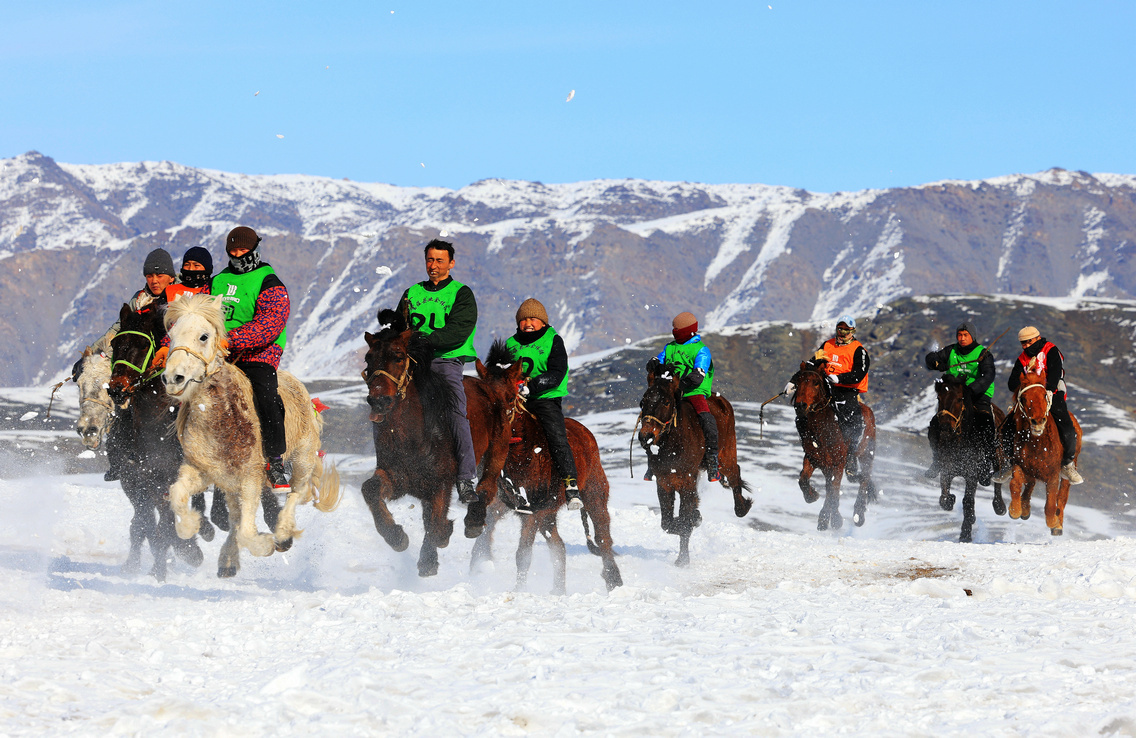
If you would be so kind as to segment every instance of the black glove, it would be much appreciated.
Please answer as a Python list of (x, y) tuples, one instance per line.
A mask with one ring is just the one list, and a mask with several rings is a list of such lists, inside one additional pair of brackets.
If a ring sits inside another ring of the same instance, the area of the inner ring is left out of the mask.
[(701, 370), (696, 368), (680, 379), (680, 390), (686, 392), (697, 388), (705, 379), (705, 375)]
[(660, 364), (657, 357), (652, 357), (646, 364), (646, 369), (648, 373), (656, 373), (658, 368)]
[(925, 362), (927, 369), (931, 370), (935, 370), (938, 368), (938, 364), (937, 357), (935, 353), (928, 353), (925, 358)]

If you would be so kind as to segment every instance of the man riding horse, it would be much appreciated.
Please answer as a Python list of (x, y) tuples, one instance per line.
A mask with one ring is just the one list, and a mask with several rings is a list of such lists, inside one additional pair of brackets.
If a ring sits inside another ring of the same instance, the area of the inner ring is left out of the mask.
[[(975, 330), (971, 322), (963, 322), (956, 329), (957, 342), (926, 355), (925, 362), (928, 369), (949, 374), (964, 382), (966, 389), (965, 402), (974, 410), (985, 466), (978, 475), (979, 484), (985, 486), (991, 484), (991, 473), (997, 469), (996, 432), (991, 403), (994, 391), (995, 365), (992, 353), (974, 340)], [(932, 465), (923, 473), (926, 478), (936, 478), (940, 471), (939, 449), (940, 429), (939, 414), (929, 422), (928, 437), (932, 454)]]
[[(695, 410), (704, 435), (705, 443), (705, 455), (703, 461), (710, 483), (720, 481), (718, 450), (718, 433), (717, 424), (706, 399), (711, 396), (714, 367), (710, 350), (703, 342), (698, 332), (698, 321), (691, 312), (682, 312), (672, 320), (673, 341), (667, 344), (648, 364), (648, 372), (653, 371), (659, 365), (674, 367), (680, 381), (679, 385), (683, 397)], [(648, 465), (647, 479), (652, 478), (652, 470)]]
[(397, 307), (397, 312), (408, 315), (410, 327), (426, 335), (435, 352), (430, 369), (442, 376), (455, 393), (456, 403), (450, 420), (458, 462), (458, 496), (460, 501), (467, 504), (478, 500), (477, 485), (477, 462), (467, 412), (467, 400), (462, 378), (464, 364), (477, 360), (474, 345), (477, 317), (477, 306), (473, 292), (468, 286), (454, 280), (449, 274), (455, 264), (453, 244), (434, 238), (424, 249), (427, 280), (414, 284), (404, 292)]
[(522, 303), (516, 314), (517, 333), (506, 341), (506, 346), (517, 360), (521, 361), (525, 379), (519, 389), (519, 394), (526, 399), (526, 408), (539, 422), (544, 431), (554, 471), (564, 483), (567, 506), (569, 510), (579, 510), (583, 505), (577, 483), (578, 473), (568, 438), (562, 406), (562, 398), (566, 396), (569, 371), (566, 348), (562, 339), (548, 323), (547, 313), (543, 305), (533, 297)]
[[(1063, 364), (1063, 355), (1055, 345), (1042, 336), (1035, 326), (1026, 326), (1018, 332), (1022, 351), (1014, 365), (1007, 385), (1016, 398), (1023, 373), (1027, 370), (1046, 376), (1045, 388), (1051, 399), (1050, 414), (1055, 422), (1063, 450), (1060, 475), (1074, 485), (1083, 483), (1083, 478), (1076, 469), (1077, 432), (1067, 406), (1065, 375)], [(993, 477), (998, 483), (1007, 483), (1013, 474), (1013, 427), (1003, 427), (1001, 436), (1005, 462), (1001, 470)]]
[[(852, 316), (846, 314), (840, 318), (837, 324), (834, 337), (824, 342), (812, 359), (805, 362), (807, 366), (821, 370), (829, 384), (833, 405), (840, 429), (849, 450), (845, 462), (845, 473), (850, 479), (856, 475), (858, 467), (855, 452), (864, 428), (864, 422), (860, 407), (859, 395), (867, 390), (870, 358), (866, 350), (859, 341), (854, 338), (856, 323)], [(805, 433), (802, 409), (798, 407), (796, 421), (798, 433), (804, 438)], [(790, 395), (793, 389), (791, 382), (784, 390)]]

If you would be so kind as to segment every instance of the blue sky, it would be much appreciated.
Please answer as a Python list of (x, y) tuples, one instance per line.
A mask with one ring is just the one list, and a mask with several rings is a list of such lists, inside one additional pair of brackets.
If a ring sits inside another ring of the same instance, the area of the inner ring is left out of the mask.
[(345, 2), (0, 2), (0, 158), (34, 149), (65, 163), (160, 160), (243, 173), (300, 173), (404, 185), (457, 187), (492, 177), (559, 182), (624, 177), (716, 183), (763, 183), (830, 191), (910, 185), (947, 178), (971, 179), (1060, 167), (1098, 172), (1136, 173), (1136, 2), (880, 2), (772, 0), (757, 2)]

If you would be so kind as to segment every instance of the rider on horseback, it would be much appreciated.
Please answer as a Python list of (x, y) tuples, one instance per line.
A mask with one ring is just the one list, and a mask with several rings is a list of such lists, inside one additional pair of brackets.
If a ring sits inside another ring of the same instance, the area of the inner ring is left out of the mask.
[(458, 466), (458, 497), (463, 504), (477, 501), (477, 463), (466, 406), (466, 396), (462, 378), (464, 364), (475, 360), (474, 337), (476, 331), (477, 307), (473, 292), (468, 286), (454, 280), (449, 274), (455, 263), (453, 244), (434, 238), (424, 249), (428, 279), (413, 285), (404, 292), (396, 310), (407, 315), (410, 327), (426, 335), (435, 352), (430, 369), (442, 376), (452, 389), (457, 400), (451, 421)]
[(698, 332), (698, 321), (691, 312), (682, 312), (672, 320), (672, 333), (674, 340), (666, 345), (648, 364), (648, 371), (654, 371), (659, 364), (673, 366), (678, 374), (683, 398), (688, 401), (697, 413), (705, 438), (705, 454), (703, 462), (707, 470), (708, 481), (715, 482), (720, 480), (718, 453), (718, 435), (717, 422), (710, 410), (707, 399), (710, 395), (714, 373), (714, 366), (709, 348), (704, 345)]
[[(841, 431), (848, 447), (845, 464), (846, 474), (851, 479), (857, 472), (856, 449), (863, 431), (864, 423), (859, 404), (859, 395), (867, 389), (870, 358), (861, 343), (854, 338), (856, 323), (853, 317), (846, 314), (840, 318), (837, 324), (834, 338), (827, 340), (807, 364), (824, 372), (832, 394), (833, 405)], [(798, 410), (797, 424), (798, 432), (803, 435), (803, 420)]]
[(198, 245), (187, 250), (184, 255), (178, 283), (169, 285), (165, 291), (166, 302), (172, 302), (180, 296), (195, 294), (209, 294), (213, 268), (212, 257), (208, 250)]
[[(1042, 337), (1036, 327), (1028, 326), (1019, 331), (1019, 340), (1023, 350), (1014, 364), (1007, 386), (1016, 397), (1023, 373), (1027, 370), (1046, 376), (1046, 391), (1051, 393), (1050, 414), (1055, 422), (1063, 449), (1060, 475), (1074, 485), (1084, 482), (1075, 465), (1075, 458), (1077, 451), (1077, 433), (1067, 406), (1062, 353), (1053, 343)], [(1006, 483), (1013, 475), (1013, 427), (1008, 425), (1003, 428), (1002, 439), (1005, 462), (1003, 467), (993, 479), (1000, 483)], [(1007, 417), (1006, 424), (1011, 422), (1012, 412)]]
[(505, 342), (516, 359), (522, 362), (525, 379), (520, 388), (521, 397), (527, 398), (526, 408), (539, 422), (544, 431), (554, 470), (563, 479), (568, 510), (579, 510), (582, 506), (577, 480), (577, 470), (567, 436), (561, 398), (566, 396), (569, 371), (566, 349), (562, 339), (549, 324), (545, 307), (538, 301), (530, 297), (522, 303), (516, 314), (518, 331)]
[(230, 231), (224, 244), (230, 262), (211, 282), (211, 293), (221, 297), (229, 350), (228, 360), (244, 373), (250, 381), (262, 434), (262, 445), (267, 462), (266, 471), (270, 485), (278, 492), (288, 492), (290, 486), (285, 474), (282, 457), (287, 449), (285, 430), (285, 407), (278, 390), (277, 370), (286, 341), (286, 323), (290, 313), (290, 302), (287, 290), (270, 265), (262, 262), (258, 248), (261, 238), (249, 227), (240, 226)]
[[(997, 468), (996, 443), (996, 432), (991, 403), (994, 391), (995, 365), (992, 354), (974, 339), (975, 330), (972, 323), (962, 322), (956, 330), (957, 343), (927, 354), (924, 360), (928, 369), (943, 372), (956, 377), (966, 384), (965, 400), (969, 408), (976, 412), (975, 417), (986, 465), (979, 475), (979, 483), (986, 486), (991, 483), (990, 475)], [(940, 472), (939, 449), (940, 426), (938, 414), (929, 422), (928, 437), (932, 454), (932, 465), (923, 473), (926, 478), (935, 478)]]

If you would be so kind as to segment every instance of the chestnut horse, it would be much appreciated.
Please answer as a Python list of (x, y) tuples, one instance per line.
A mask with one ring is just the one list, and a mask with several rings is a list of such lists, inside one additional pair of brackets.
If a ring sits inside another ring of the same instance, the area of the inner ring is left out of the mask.
[[(1030, 517), (1030, 503), (1035, 484), (1039, 481), (1046, 485), (1046, 522), (1053, 536), (1063, 535), (1063, 516), (1069, 493), (1070, 482), (1060, 476), (1063, 449), (1056, 423), (1050, 415), (1051, 394), (1046, 390), (1046, 376), (1028, 370), (1022, 373), (1013, 411), (1009, 417), (1013, 431), (1013, 475), (1010, 482), (1011, 497), (1009, 512), (1011, 518), (1024, 520)], [(1071, 410), (1070, 415), (1076, 431), (1077, 457), (1081, 450), (1082, 430)]]
[[(957, 498), (950, 490), (955, 476), (964, 479), (963, 516), (959, 542), (971, 542), (973, 538), (973, 525), (976, 521), (975, 496), (981, 468), (990, 463), (984, 454), (976, 417), (978, 411), (966, 399), (966, 385), (962, 380), (952, 375), (946, 374), (935, 382), (935, 389), (938, 399), (939, 445), (938, 450), (940, 465), (939, 477), (941, 493), (939, 503), (943, 510), (952, 511)], [(1007, 507), (1002, 495), (1001, 484), (994, 482), (993, 509), (997, 515), (1005, 515)], [(992, 406), (994, 427), (999, 427), (1004, 419), (1004, 413), (997, 406)]]
[[(386, 502), (409, 494), (421, 500), (425, 533), (418, 561), (419, 576), (433, 576), (438, 570), (437, 548), (446, 547), (452, 534), (453, 522), (447, 518), (452, 489), (457, 481), (457, 461), (449, 418), (457, 400), (443, 378), (431, 370), (433, 351), (425, 334), (407, 328), (405, 316), (388, 309), (378, 315), (383, 329), (377, 334), (365, 333), (368, 349), (363, 376), (367, 383), (376, 459), (375, 474), (362, 485), (363, 496), (372, 514), (377, 531), (395, 551), (405, 551), (410, 542), (403, 528), (394, 521)], [(475, 453), (484, 468), (478, 484), (479, 500), (468, 505), (465, 526), (466, 537), (476, 538), (485, 527), (486, 507), (496, 499), (496, 486), (508, 452), (508, 400), (498, 390), (473, 377), (463, 379)]]
[[(844, 524), (839, 509), (840, 488), (849, 449), (839, 426), (829, 385), (821, 371), (802, 362), (799, 370), (790, 381), (796, 387), (792, 399), (797, 415), (797, 424), (804, 453), (803, 465), (798, 482), (807, 503), (813, 503), (820, 497), (810, 480), (814, 471), (819, 468), (825, 477), (826, 487), (825, 501), (818, 516), (818, 530), (839, 529)], [(875, 451), (876, 433), (874, 415), (869, 406), (859, 404), (864, 424), (860, 444), (853, 450), (859, 463), (859, 490), (854, 509), (854, 523), (860, 527), (865, 523), (867, 504), (877, 498), (877, 491), (871, 477)]]
[[(648, 371), (648, 387), (640, 403), (642, 424), (637, 438), (649, 457), (649, 466), (655, 478), (661, 513), (661, 527), (665, 532), (679, 536), (680, 550), (676, 566), (689, 565), (689, 540), (693, 529), (701, 524), (697, 487), (699, 475), (705, 453), (705, 439), (697, 414), (689, 402), (682, 401), (678, 375), (673, 366), (665, 365)], [(751, 489), (742, 479), (737, 461), (734, 413), (731, 404), (718, 393), (706, 399), (718, 425), (721, 484), (732, 490), (735, 515), (740, 518), (749, 513), (753, 500), (742, 493)], [(675, 495), (679, 498), (679, 511), (676, 518), (674, 511)]]
[[(564, 594), (566, 590), (566, 548), (557, 528), (557, 513), (566, 502), (562, 480), (553, 480), (551, 453), (541, 450), (549, 448), (543, 428), (533, 415), (525, 409), (524, 403), (517, 393), (517, 385), (522, 376), (522, 368), (503, 341), (495, 341), (487, 355), (486, 364), (477, 366), (480, 376), (488, 383), (501, 387), (515, 399), (509, 413), (511, 420), (511, 440), (502, 482), (507, 494), (513, 495), (518, 488), (524, 489), (532, 507), (532, 515), (522, 515), (520, 539), (516, 555), (518, 591), (524, 587), (531, 562), (533, 544), (538, 530), (548, 543), (553, 562), (553, 594)], [(613, 553), (608, 506), (609, 484), (601, 463), (597, 442), (591, 432), (579, 422), (569, 418), (565, 420), (568, 440), (578, 471), (577, 479), (583, 504), (581, 515), (589, 550), (603, 559), (602, 576), (609, 591), (623, 584)], [(588, 533), (588, 517), (594, 522), (595, 534), (594, 540)]]

